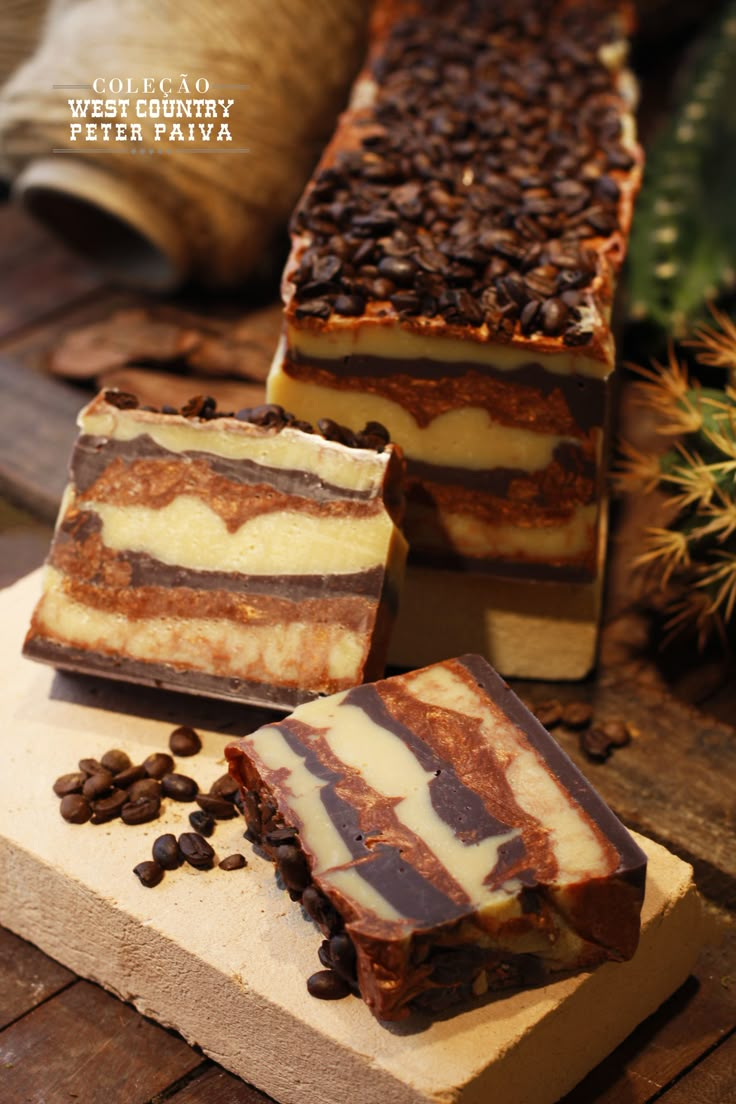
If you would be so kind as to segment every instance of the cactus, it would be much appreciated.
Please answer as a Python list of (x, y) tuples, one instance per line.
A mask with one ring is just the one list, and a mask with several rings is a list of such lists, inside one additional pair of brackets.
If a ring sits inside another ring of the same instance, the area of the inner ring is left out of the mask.
[[(618, 477), (619, 488), (647, 493), (657, 490), (663, 504), (665, 525), (647, 527), (643, 534), (643, 548), (633, 565), (655, 579), (669, 615), (668, 628), (671, 633), (694, 628), (701, 646), (715, 633), (724, 640), (736, 638), (736, 386), (727, 383), (723, 389), (702, 387), (670, 348), (668, 363), (637, 369), (644, 381), (637, 384), (640, 400), (655, 416), (663, 448), (646, 452), (624, 442)], [(701, 326), (691, 343), (700, 362), (736, 372), (736, 327), (731, 320), (714, 311), (720, 329)]]
[(736, 287), (736, 205), (733, 200), (736, 189), (736, 0), (730, 0), (696, 45), (694, 61), (670, 120), (648, 148), (646, 171), (633, 222), (629, 253), (630, 321), (645, 323), (655, 344), (661, 347), (669, 334), (680, 338), (704, 312), (706, 300), (713, 301)]

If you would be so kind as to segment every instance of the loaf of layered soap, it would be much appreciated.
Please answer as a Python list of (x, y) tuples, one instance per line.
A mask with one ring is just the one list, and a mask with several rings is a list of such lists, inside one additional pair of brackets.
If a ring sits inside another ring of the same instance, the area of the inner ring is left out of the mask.
[(492, 669), (478, 656), (468, 655), (302, 705), (284, 720), (263, 727), (226, 748), (232, 774), (241, 784), (249, 830), (275, 860), (291, 897), (299, 898), (326, 935), (322, 962), (348, 980), (380, 1019), (401, 1019), (417, 1008), (435, 1011), (490, 990), (543, 982), (562, 972), (631, 957), (637, 945), (646, 871), (646, 856), (556, 743)]
[(610, 319), (617, 274), (624, 258), (633, 202), (641, 176), (641, 153), (634, 136), (634, 87), (626, 63), (627, 5), (581, 0), (502, 0), (484, 5), (467, 0), (378, 0), (369, 61), (293, 219), (293, 248), (284, 274), (285, 336), (270, 373), (269, 398), (310, 419), (323, 412), (354, 427), (367, 417), (381, 420), (404, 450), (409, 470), (407, 532), (414, 564), (582, 582), (595, 577), (599, 562), (609, 388), (615, 358)]
[(272, 405), (220, 415), (211, 399), (195, 399), (179, 412), (141, 408), (134, 396), (108, 391), (97, 396), (79, 416), (80, 434), (72, 457), (71, 474), (46, 567), (44, 589), (25, 642), (25, 654), (61, 667), (287, 709), (319, 694), (329, 694), (383, 674), (391, 624), (396, 610), (407, 545), (399, 527), (403, 510), (403, 460), (379, 424), (357, 434), (324, 420), (316, 431)]

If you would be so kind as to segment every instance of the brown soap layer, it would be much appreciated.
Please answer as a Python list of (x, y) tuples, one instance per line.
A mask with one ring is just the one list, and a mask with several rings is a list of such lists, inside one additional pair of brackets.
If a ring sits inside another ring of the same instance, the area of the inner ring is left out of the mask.
[(494, 421), (500, 424), (558, 435), (582, 436), (605, 424), (607, 381), (578, 374), (568, 375), (554, 374), (532, 360), (516, 369), (502, 370), (490, 364), (422, 358), (388, 358), (358, 354), (337, 358), (302, 356), (296, 349), (289, 349), (283, 364), (283, 371), (293, 378), (334, 389), (366, 392), (386, 397), (410, 412), (418, 425), (424, 427), (441, 414), (470, 406), (485, 408)]

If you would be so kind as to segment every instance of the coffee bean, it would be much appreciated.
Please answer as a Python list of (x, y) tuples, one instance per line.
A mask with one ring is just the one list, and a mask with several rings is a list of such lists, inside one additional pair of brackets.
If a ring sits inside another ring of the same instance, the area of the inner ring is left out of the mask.
[(167, 773), (161, 779), (161, 787), (163, 795), (171, 798), (177, 801), (188, 802), (194, 800), (198, 792), (199, 788), (197, 782), (193, 779), (187, 776), (176, 773)]
[(214, 832), (216, 826), (214, 817), (207, 813), (201, 810), (197, 810), (190, 813), (188, 818), (192, 828), (203, 836), (210, 837)]
[(129, 797), (126, 791), (113, 788), (107, 795), (97, 800), (92, 802), (92, 815), (91, 820), (93, 824), (98, 824), (105, 823), (119, 816), (123, 806), (128, 802)]
[(567, 322), (569, 312), (567, 306), (559, 298), (552, 298), (547, 300), (542, 304), (541, 311), (541, 317), (543, 333), (549, 336), (554, 336), (560, 333), (564, 328)]
[(220, 868), (227, 871), (244, 868), (247, 864), (245, 857), (239, 853), (234, 853), (221, 860), (218, 865)]
[(311, 879), (305, 857), (297, 847), (289, 844), (283, 844), (276, 847), (275, 859), (284, 883), (287, 889), (299, 893), (309, 884)]
[(145, 759), (143, 765), (146, 775), (153, 778), (161, 779), (164, 775), (173, 771), (174, 765), (173, 757), (165, 753), (153, 753)]
[(378, 270), (381, 276), (387, 278), (400, 286), (406, 287), (411, 285), (416, 271), (416, 267), (412, 260), (407, 257), (387, 256), (378, 263)]
[(160, 801), (162, 793), (161, 783), (157, 779), (145, 777), (134, 782), (127, 790), (129, 800), (134, 801), (140, 798), (145, 797), (155, 798)]
[(73, 793), (63, 796), (60, 805), (60, 812), (62, 817), (70, 823), (81, 824), (86, 822), (90, 819), (92, 812), (89, 802), (80, 794), (76, 793)]
[(153, 858), (164, 870), (172, 870), (178, 868), (183, 860), (176, 838), (172, 833), (166, 833), (156, 838), (152, 846), (152, 852)]
[(53, 786), (53, 790), (56, 795), (60, 797), (66, 796), (67, 794), (80, 793), (87, 776), (84, 772), (78, 771), (65, 774), (57, 778)]
[(180, 850), (187, 863), (198, 869), (209, 869), (213, 864), (215, 854), (213, 849), (204, 837), (194, 832), (181, 833), (178, 841)]
[(133, 871), (143, 886), (147, 888), (152, 888), (160, 884), (164, 876), (164, 871), (160, 865), (154, 861), (148, 860), (140, 863), (135, 866)]
[(149, 822), (157, 818), (160, 812), (160, 799), (153, 797), (143, 796), (134, 800), (128, 800), (121, 810), (121, 818), (127, 825), (136, 825)]
[(116, 775), (132, 766), (129, 755), (121, 749), (111, 749), (104, 754), (100, 761), (103, 768)]
[(79, 769), (87, 776), (100, 772), (103, 768), (101, 763), (97, 759), (91, 758), (82, 758), (78, 764)]
[(614, 747), (622, 747), (628, 745), (631, 741), (631, 732), (628, 726), (625, 722), (618, 720), (614, 720), (603, 723), (599, 726)]
[(169, 737), (169, 748), (173, 755), (180, 757), (189, 757), (198, 753), (202, 747), (201, 739), (196, 731), (190, 727), (186, 726), (180, 726), (173, 730)]
[(114, 775), (114, 783), (118, 788), (127, 789), (135, 782), (146, 777), (146, 772), (142, 763), (125, 769)]
[(331, 902), (311, 883), (304, 889), (301, 899), (301, 903), (310, 917), (324, 930), (334, 934), (339, 924), (339, 917)]
[(342, 999), (351, 993), (350, 987), (346, 981), (331, 970), (325, 969), (314, 973), (307, 980), (307, 989), (311, 996), (324, 1000), (333, 1000)]
[(533, 711), (538, 720), (544, 727), (549, 729), (560, 723), (562, 719), (562, 704), (556, 699), (549, 699), (540, 703), (533, 707)]
[(202, 810), (219, 820), (231, 819), (237, 815), (237, 810), (233, 802), (227, 800), (216, 796), (199, 794), (195, 800)]
[(87, 777), (82, 788), (83, 795), (90, 800), (100, 797), (111, 790), (113, 783), (113, 775), (107, 770), (103, 769)]
[(329, 939), (330, 957), (333, 969), (347, 980), (352, 981), (356, 980), (356, 957), (355, 948), (349, 936), (343, 931), (335, 934)]
[(214, 782), (210, 788), (210, 794), (223, 799), (234, 802), (240, 791), (240, 787), (237, 781), (229, 773), (221, 776)]
[(572, 701), (567, 703), (563, 706), (562, 717), (562, 723), (568, 727), (573, 728), (581, 728), (586, 726), (590, 723), (593, 711), (591, 706), (587, 703), (582, 701)]
[(580, 746), (584, 753), (592, 760), (601, 762), (606, 760), (611, 755), (611, 744), (605, 732), (600, 727), (594, 726), (587, 729), (580, 734)]
[(277, 846), (281, 844), (292, 843), (298, 841), (298, 829), (287, 826), (282, 826), (268, 831), (265, 835), (265, 841), (272, 846)]
[(363, 314), (366, 304), (365, 298), (359, 295), (351, 294), (339, 294), (334, 301), (334, 309), (336, 313), (345, 316), (359, 316)]

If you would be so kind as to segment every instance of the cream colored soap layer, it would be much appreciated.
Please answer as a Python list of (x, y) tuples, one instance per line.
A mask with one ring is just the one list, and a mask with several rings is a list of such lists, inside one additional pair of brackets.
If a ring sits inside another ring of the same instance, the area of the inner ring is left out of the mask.
[(518, 526), (488, 524), (472, 515), (441, 512), (442, 526), (454, 547), (462, 550), (463, 555), (482, 559), (528, 557), (543, 559), (570, 559), (585, 553), (594, 545), (598, 511), (598, 506), (594, 504), (575, 509), (570, 521), (562, 525), (535, 528)]
[(75, 647), (106, 653), (114, 652), (143, 661), (181, 665), (214, 674), (277, 683), (297, 671), (304, 679), (319, 680), (326, 675), (333, 679), (353, 678), (364, 658), (364, 637), (334, 624), (320, 626), (310, 622), (300, 622), (240, 625), (230, 620), (188, 618), (184, 608), (181, 618), (152, 618), (129, 620), (124, 615), (91, 608), (69, 598), (64, 592), (64, 577), (53, 568), (46, 568), (44, 593), (37, 612), (37, 626), (51, 638)]
[[(484, 408), (470, 407), (448, 411), (433, 419), (426, 428), (420, 428), (411, 414), (400, 405), (385, 397), (366, 392), (334, 389), (292, 378), (285, 373), (278, 358), (271, 371), (268, 386), (269, 400), (291, 409), (297, 409), (302, 417), (311, 420), (328, 415), (339, 422), (355, 427), (366, 420), (380, 421), (388, 429), (392, 439), (400, 443), (407, 458), (443, 466), (467, 468), (472, 471), (483, 471), (501, 467), (531, 472), (542, 470), (551, 463), (556, 447), (564, 443), (579, 444), (576, 438), (541, 433), (496, 424)], [(601, 434), (597, 433), (599, 450)]]
[(307, 448), (303, 434), (292, 431), (287, 427), (271, 435), (264, 435), (262, 428), (255, 431), (249, 424), (224, 418), (209, 422), (164, 425), (153, 416), (146, 418), (146, 411), (125, 412), (126, 418), (115, 413), (83, 414), (77, 423), (85, 434), (127, 442), (145, 434), (163, 448), (177, 455), (189, 451), (202, 451), (233, 460), (241, 459), (283, 470), (306, 471), (335, 486), (377, 494), (384, 477), (386, 465), (385, 458), (373, 450), (355, 448), (346, 459), (344, 448), (315, 434), (309, 436)]
[(317, 518), (297, 511), (274, 512), (253, 517), (231, 534), (219, 516), (198, 498), (181, 494), (167, 506), (157, 509), (141, 506), (119, 507), (102, 502), (85, 501), (84, 508), (94, 512), (103, 521), (102, 540), (107, 547), (120, 552), (132, 551), (146, 553), (158, 560), (191, 569), (250, 574), (273, 574), (346, 573), (367, 570), (385, 562), (392, 540), (403, 540), (388, 516), (382, 513), (365, 518)]

